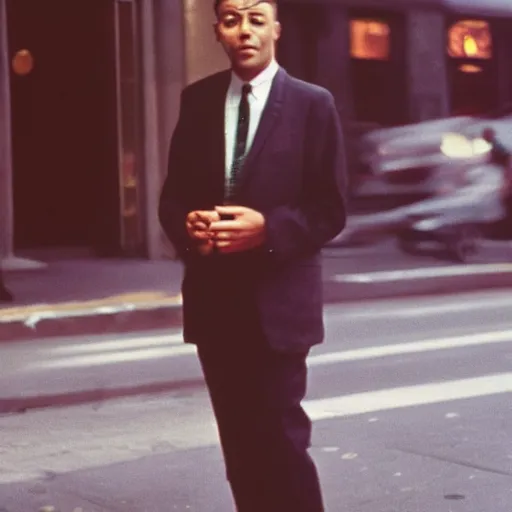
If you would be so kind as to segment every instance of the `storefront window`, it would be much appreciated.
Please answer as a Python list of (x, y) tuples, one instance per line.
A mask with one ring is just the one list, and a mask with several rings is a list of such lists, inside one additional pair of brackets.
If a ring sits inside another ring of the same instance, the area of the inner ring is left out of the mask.
[(351, 21), (351, 56), (356, 59), (375, 60), (388, 60), (390, 52), (390, 28), (387, 23), (371, 19), (355, 19)]
[(450, 57), (466, 59), (492, 59), (492, 38), (488, 22), (477, 20), (461, 20), (450, 27), (448, 34), (448, 53)]

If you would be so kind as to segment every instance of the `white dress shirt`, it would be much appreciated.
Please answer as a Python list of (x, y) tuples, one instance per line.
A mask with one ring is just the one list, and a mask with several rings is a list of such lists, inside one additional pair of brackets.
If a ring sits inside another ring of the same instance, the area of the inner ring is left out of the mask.
[[(248, 98), (250, 111), (250, 117), (246, 149), (246, 153), (249, 151), (255, 136), (261, 117), (269, 96), (273, 80), (279, 69), (277, 62), (273, 60), (266, 69), (262, 71), (259, 75), (249, 82), (252, 88)], [(238, 117), (239, 104), (241, 99), (241, 93), (244, 82), (233, 72), (226, 97), (225, 108), (225, 157), (226, 180), (228, 179), (231, 173), (234, 155)]]

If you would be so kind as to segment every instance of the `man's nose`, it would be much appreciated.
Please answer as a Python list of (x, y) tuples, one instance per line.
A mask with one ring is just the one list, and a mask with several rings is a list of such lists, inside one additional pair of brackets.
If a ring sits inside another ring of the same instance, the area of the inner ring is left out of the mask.
[(239, 34), (242, 39), (251, 35), (251, 27), (250, 22), (247, 18), (243, 18), (240, 24), (240, 27)]

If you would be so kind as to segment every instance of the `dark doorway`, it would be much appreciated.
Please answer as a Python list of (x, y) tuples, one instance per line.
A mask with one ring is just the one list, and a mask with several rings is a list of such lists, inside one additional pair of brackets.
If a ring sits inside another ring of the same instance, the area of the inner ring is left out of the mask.
[(476, 116), (484, 114), (496, 109), (499, 105), (498, 85), (497, 81), (494, 77), (493, 63), (471, 62), (468, 58), (465, 62), (453, 60), (449, 62), (449, 73), (451, 89), (451, 111), (452, 115), (457, 116), (463, 115)]
[[(11, 72), (15, 249), (89, 248), (100, 254), (116, 253), (119, 243), (119, 195), (116, 126), (116, 88), (114, 15), (113, 2), (108, 0), (7, 0), (10, 56), (13, 61)], [(34, 65), (30, 69), (30, 55)]]
[(350, 69), (355, 118), (358, 122), (384, 126), (391, 126), (403, 124), (407, 119), (407, 106), (404, 100), (406, 96), (405, 31), (405, 21), (402, 15), (394, 13), (365, 10), (352, 10), (350, 14), (350, 28), (351, 62)]

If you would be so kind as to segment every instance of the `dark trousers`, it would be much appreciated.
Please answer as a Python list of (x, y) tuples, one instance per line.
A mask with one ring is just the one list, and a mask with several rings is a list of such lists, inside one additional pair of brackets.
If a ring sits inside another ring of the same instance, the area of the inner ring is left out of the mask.
[(198, 351), (217, 422), (228, 477), (234, 497), (238, 512), (320, 512), (324, 510), (316, 468), (307, 451), (310, 445), (311, 423), (300, 404), (306, 392), (307, 371), (306, 366), (306, 354), (277, 353), (269, 348), (259, 339), (245, 335), (238, 338), (235, 343), (200, 345)]

